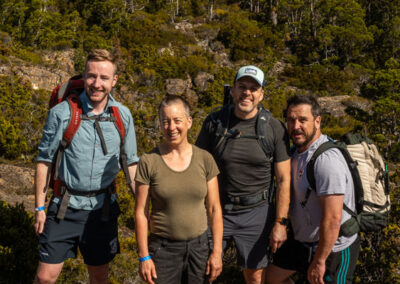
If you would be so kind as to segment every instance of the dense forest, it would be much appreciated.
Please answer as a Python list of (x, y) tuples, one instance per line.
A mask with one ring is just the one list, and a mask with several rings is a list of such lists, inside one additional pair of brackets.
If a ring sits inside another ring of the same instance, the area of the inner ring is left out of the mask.
[[(3, 163), (22, 162), (29, 165), (34, 164), (42, 128), (46, 118), (49, 95), (47, 90), (33, 88), (31, 83), (14, 72), (3, 73), (2, 66), (31, 65), (56, 70), (58, 64), (50, 64), (43, 59), (44, 53), (72, 50), (74, 66), (71, 76), (82, 72), (86, 53), (93, 48), (104, 48), (115, 51), (120, 58), (118, 83), (114, 93), (117, 98), (130, 108), (135, 121), (139, 154), (148, 151), (160, 141), (155, 106), (168, 91), (167, 85), (173, 80), (180, 79), (188, 85), (179, 94), (185, 96), (193, 107), (194, 124), (189, 139), (194, 140), (206, 115), (223, 101), (223, 85), (232, 83), (236, 69), (243, 64), (256, 64), (267, 74), (266, 97), (263, 103), (274, 115), (282, 120), (286, 99), (294, 93), (312, 93), (319, 97), (332, 97), (345, 96), (346, 116), (338, 117), (328, 113), (323, 116), (323, 131), (336, 139), (348, 131), (357, 131), (370, 137), (379, 147), (389, 165), (392, 207), (389, 226), (382, 232), (363, 235), (363, 246), (356, 273), (355, 283), (400, 283), (400, 202), (400, 0), (206, 0), (71, 0), (0, 0), (0, 158)], [(1, 202), (0, 207), (0, 257), (1, 283), (29, 283), (35, 270), (37, 241), (32, 228), (32, 215), (18, 205), (14, 207)], [(124, 232), (121, 237), (123, 253), (114, 260), (111, 269), (112, 283), (138, 283), (136, 245), (130, 229), (134, 228), (133, 200), (121, 178), (119, 190), (121, 205), (124, 213), (119, 220)], [(67, 262), (59, 283), (76, 283), (88, 278), (82, 263), (79, 259)], [(243, 283), (241, 276), (233, 267), (233, 262), (228, 253), (226, 269), (219, 279), (220, 283)]]

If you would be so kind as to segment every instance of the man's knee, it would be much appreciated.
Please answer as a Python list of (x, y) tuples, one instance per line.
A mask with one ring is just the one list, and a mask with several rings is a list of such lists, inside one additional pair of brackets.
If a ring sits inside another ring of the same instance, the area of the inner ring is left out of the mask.
[(95, 266), (87, 265), (88, 270), (91, 284), (104, 284), (109, 283), (108, 278), (108, 271), (109, 267), (108, 264), (103, 264), (105, 265)]
[(259, 284), (263, 282), (263, 268), (259, 268), (261, 269), (244, 269), (243, 272), (245, 280), (247, 284)]
[(63, 265), (63, 263), (57, 264), (50, 264), (39, 262), (39, 264), (34, 282), (36, 284), (50, 284), (55, 283), (62, 269)]
[(293, 280), (289, 277), (296, 271), (294, 271), (283, 269), (275, 265), (271, 264), (265, 269), (264, 274), (265, 284), (294, 284)]

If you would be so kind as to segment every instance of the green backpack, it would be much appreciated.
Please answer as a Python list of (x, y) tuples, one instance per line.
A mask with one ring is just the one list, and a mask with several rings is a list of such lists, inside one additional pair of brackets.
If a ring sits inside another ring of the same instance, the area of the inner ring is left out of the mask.
[(311, 158), (307, 166), (307, 178), (310, 186), (306, 193), (305, 200), (301, 203), (304, 207), (311, 192), (315, 187), (314, 164), (319, 155), (331, 148), (336, 148), (340, 150), (344, 157), (347, 163), (353, 179), (355, 194), (356, 209), (354, 212), (344, 204), (344, 210), (353, 217), (343, 223), (340, 229), (340, 235), (349, 236), (359, 232), (363, 232), (378, 231), (387, 226), (390, 207), (388, 176), (387, 166), (384, 162), (375, 145), (367, 138), (359, 134), (347, 133), (341, 140), (337, 141), (330, 140), (320, 145)]

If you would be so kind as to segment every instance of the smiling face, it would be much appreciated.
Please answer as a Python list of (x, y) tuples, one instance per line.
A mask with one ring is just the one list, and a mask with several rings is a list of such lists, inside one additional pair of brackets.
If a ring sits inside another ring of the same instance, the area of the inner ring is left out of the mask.
[(249, 119), (255, 116), (258, 112), (257, 107), (258, 103), (262, 101), (264, 93), (262, 88), (255, 80), (250, 77), (245, 76), (237, 80), (231, 90), (231, 93), (235, 107), (235, 114), (238, 118), (245, 119)]
[(115, 73), (115, 67), (112, 62), (108, 61), (88, 61), (86, 65), (85, 71), (83, 74), (84, 84), (86, 93), (92, 104), (94, 108), (101, 107), (105, 107), (107, 103), (108, 96), (112, 89), (115, 85), (117, 81), (118, 77)]
[(187, 134), (192, 125), (192, 118), (186, 114), (183, 104), (181, 102), (177, 102), (169, 105), (163, 106), (160, 110), (160, 123), (164, 138), (167, 144), (174, 146), (187, 142)]
[(287, 123), (288, 131), (293, 143), (296, 147), (299, 153), (304, 151), (321, 135), (320, 128), (321, 117), (319, 116), (314, 117), (311, 110), (311, 105), (308, 104), (290, 105), (287, 111)]

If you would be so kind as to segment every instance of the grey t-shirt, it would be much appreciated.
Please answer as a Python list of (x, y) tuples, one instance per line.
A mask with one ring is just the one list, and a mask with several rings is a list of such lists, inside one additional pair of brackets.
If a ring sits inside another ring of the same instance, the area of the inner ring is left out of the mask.
[[(344, 202), (350, 209), (355, 210), (354, 193), (354, 188), (352, 178), (346, 162), (339, 149), (330, 149), (321, 154), (317, 159), (314, 166), (314, 172), (316, 183), (316, 192), (312, 191), (304, 209), (300, 204), (305, 199), (305, 195), (309, 184), (307, 178), (307, 164), (313, 154), (320, 145), (328, 140), (327, 135), (321, 135), (307, 150), (302, 153), (295, 152), (292, 158), (291, 166), (292, 188), (292, 197), (290, 209), (290, 215), (295, 239), (301, 242), (316, 242), (319, 238), (319, 227), (322, 216), (322, 213), (318, 196), (323, 196), (337, 194), (344, 194)], [(351, 245), (357, 237), (357, 234), (350, 237), (340, 236), (333, 247), (334, 252), (342, 250)], [(341, 223), (342, 224), (350, 218), (349, 214), (343, 210)]]

